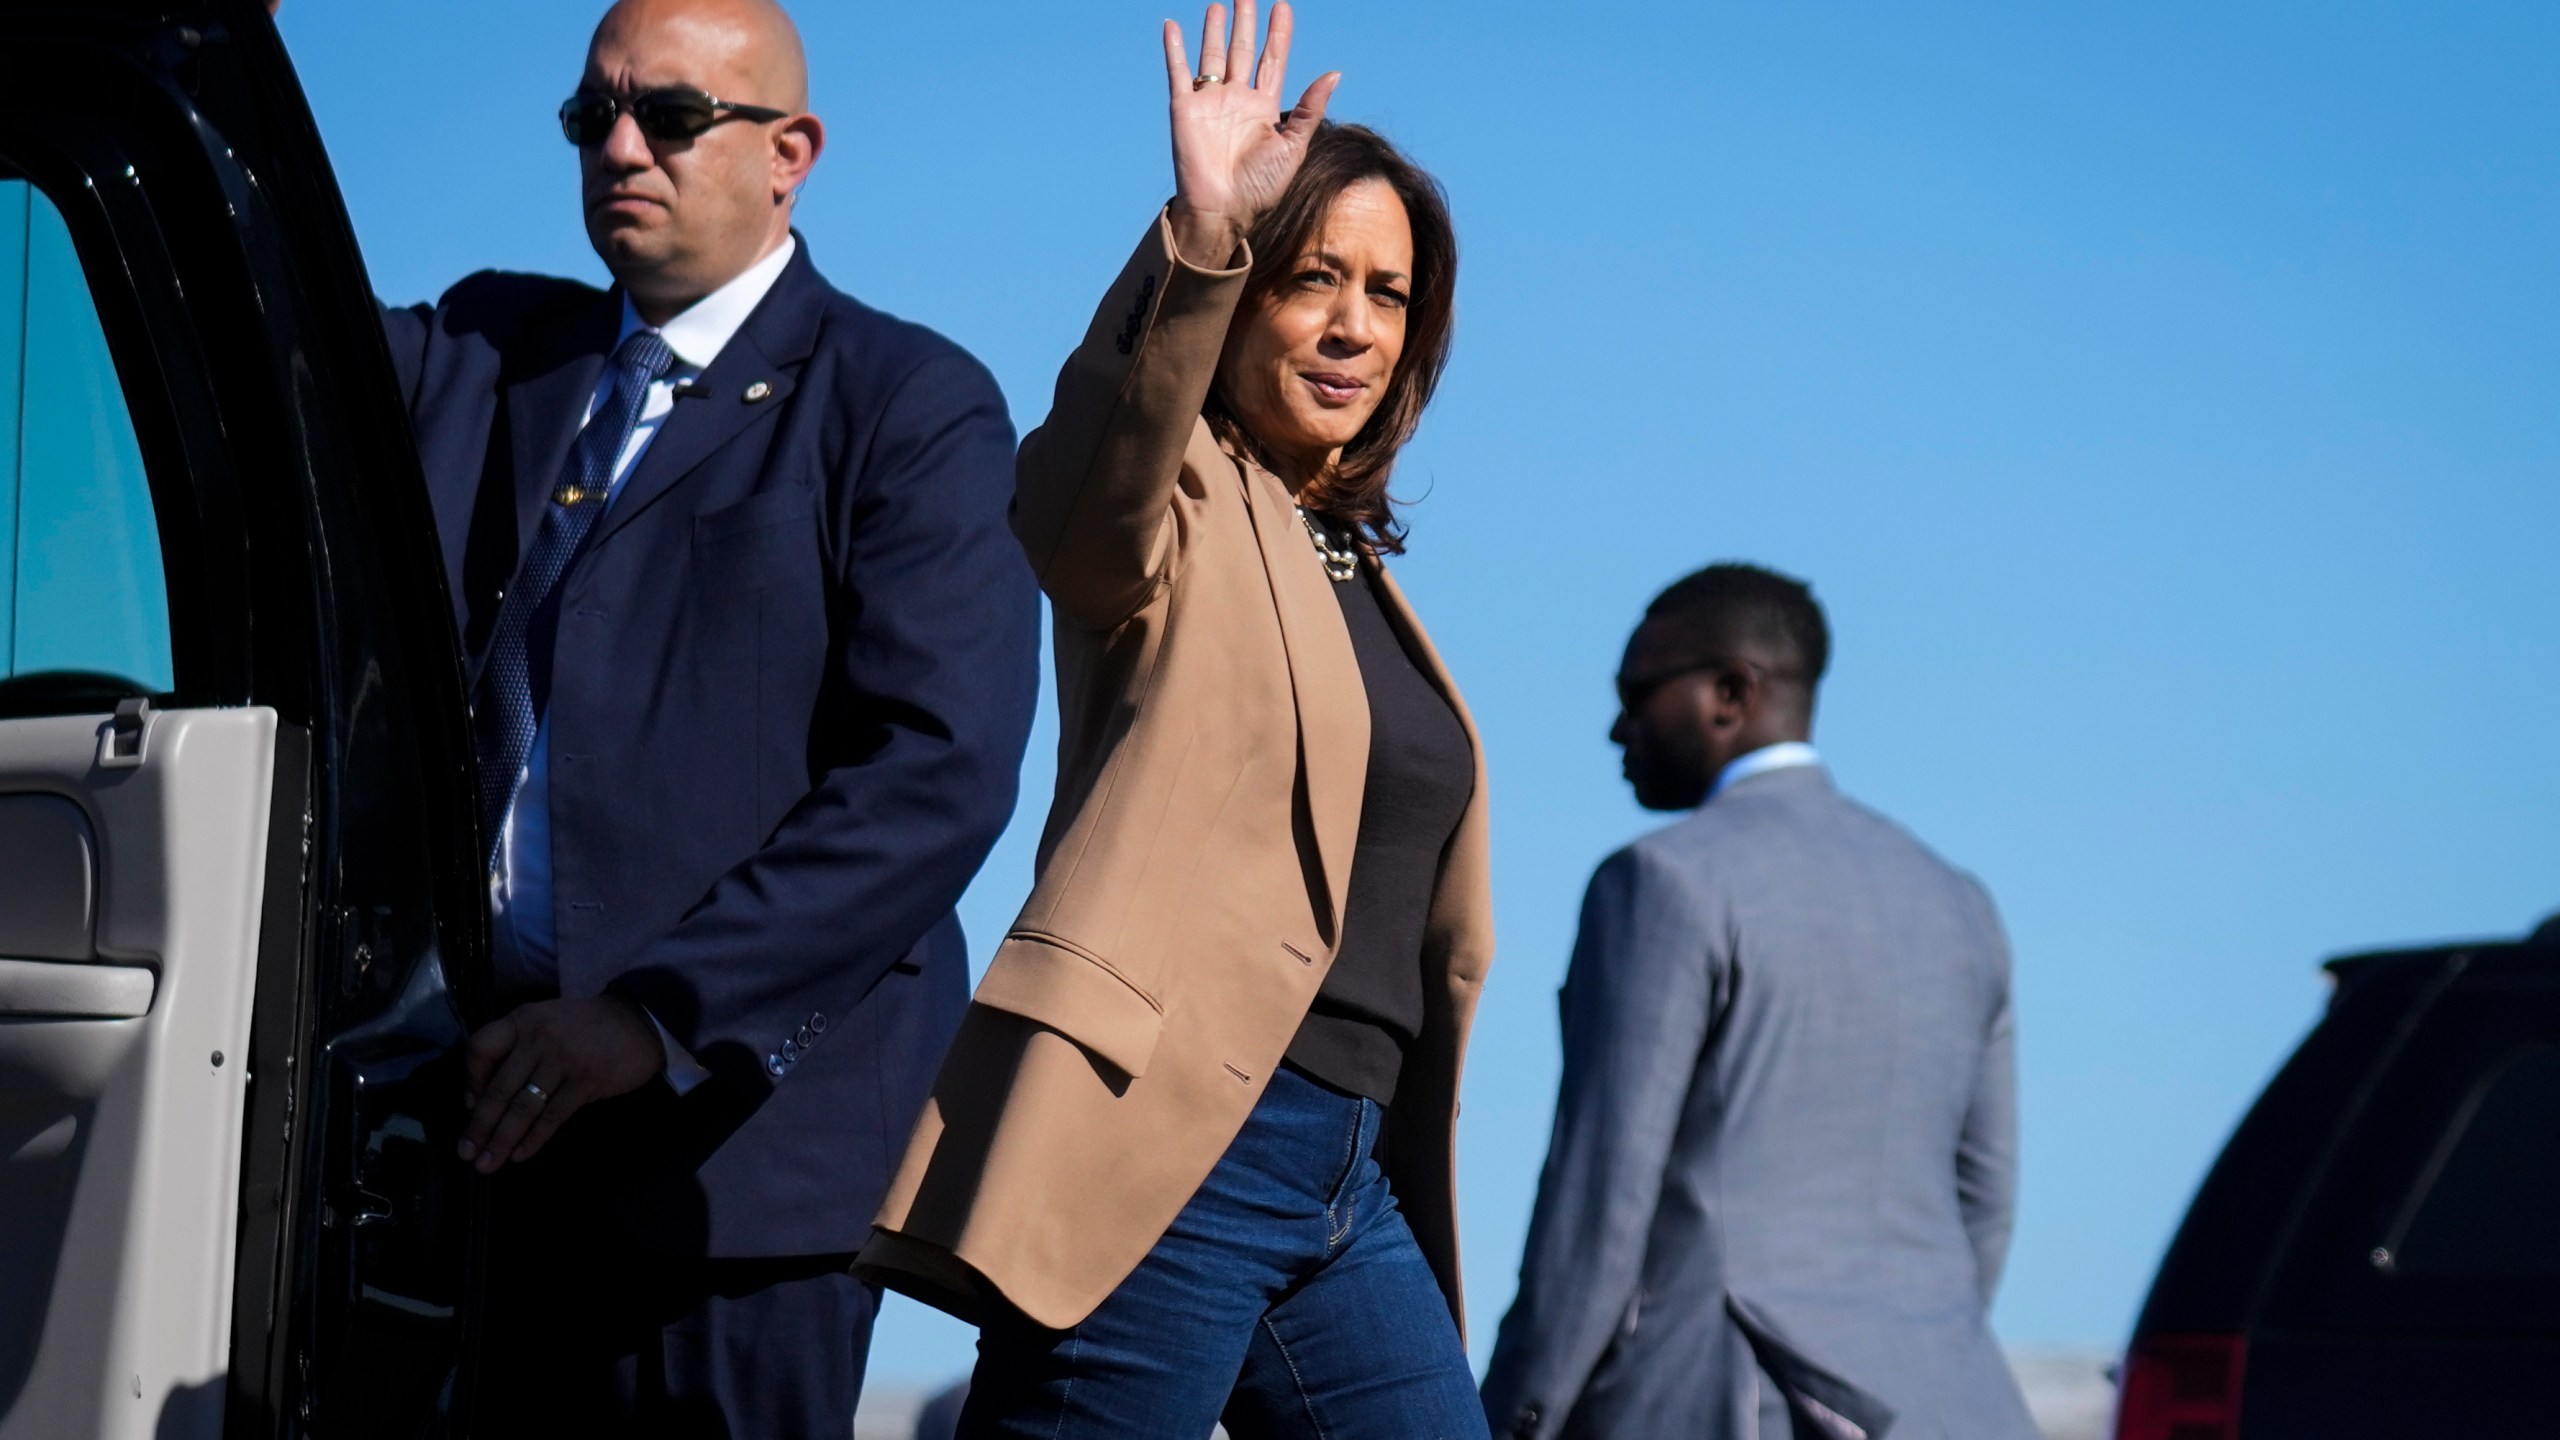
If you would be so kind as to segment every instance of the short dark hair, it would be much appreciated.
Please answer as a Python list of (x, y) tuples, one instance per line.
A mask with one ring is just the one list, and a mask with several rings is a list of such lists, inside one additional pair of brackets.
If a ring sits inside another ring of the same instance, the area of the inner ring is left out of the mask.
[[(1327, 219), (1339, 194), (1371, 178), (1385, 182), (1401, 200), (1414, 237), (1414, 274), (1410, 277), (1404, 348), (1379, 406), (1330, 471), (1307, 485), (1298, 498), (1305, 508), (1350, 530), (1377, 552), (1402, 553), (1404, 528), (1394, 514), (1387, 490), (1396, 454), (1415, 432), (1445, 369), (1453, 335), (1458, 242), (1440, 183), (1378, 133), (1362, 125), (1325, 121), (1311, 138), (1304, 160), (1278, 203), (1257, 222), (1248, 237), (1253, 260), (1239, 312), (1289, 280), (1306, 245)], [(1214, 385), (1203, 412), (1223, 438), (1250, 448), (1253, 442)]]
[(1714, 647), (1740, 641), (1765, 645), (1783, 655), (1797, 678), (1810, 690), (1826, 674), (1831, 639), (1824, 613), (1806, 582), (1756, 565), (1723, 561), (1687, 575), (1661, 592), (1647, 607), (1644, 621), (1668, 628), (1684, 648), (1692, 649), (1699, 660), (1715, 659)]

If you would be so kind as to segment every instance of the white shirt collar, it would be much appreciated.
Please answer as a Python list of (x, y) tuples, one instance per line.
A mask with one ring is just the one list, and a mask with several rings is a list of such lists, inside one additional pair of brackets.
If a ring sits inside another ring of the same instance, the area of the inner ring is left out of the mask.
[(1822, 764), (1818, 753), (1810, 743), (1791, 741), (1772, 744), (1736, 757), (1722, 769), (1708, 793), (1709, 800), (1734, 785), (1758, 775), (1780, 769), (1814, 766)]
[[(709, 367), (774, 285), (796, 251), (796, 236), (786, 236), (785, 242), (737, 276), (657, 328), (679, 365), (698, 371)], [(626, 293), (617, 345), (636, 331), (647, 328)]]

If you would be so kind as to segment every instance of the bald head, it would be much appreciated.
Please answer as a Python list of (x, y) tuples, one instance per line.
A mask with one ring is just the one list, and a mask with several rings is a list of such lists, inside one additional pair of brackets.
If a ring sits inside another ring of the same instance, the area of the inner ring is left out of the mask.
[(647, 320), (658, 324), (725, 284), (784, 243), (789, 234), (792, 199), (823, 147), (823, 126), (807, 112), (807, 65), (797, 28), (775, 0), (620, 0), (603, 18), (592, 39), (580, 88), (626, 100), (660, 90), (691, 90), (730, 104), (784, 112), (781, 119), (762, 119), (726, 109), (698, 133), (649, 135), (627, 113), (581, 151), (586, 219), (591, 242)]
[(692, 83), (722, 98), (797, 112), (807, 108), (807, 64), (797, 25), (775, 0), (619, 0), (600, 22), (590, 50), (673, 47), (689, 55), (703, 67), (705, 78)]

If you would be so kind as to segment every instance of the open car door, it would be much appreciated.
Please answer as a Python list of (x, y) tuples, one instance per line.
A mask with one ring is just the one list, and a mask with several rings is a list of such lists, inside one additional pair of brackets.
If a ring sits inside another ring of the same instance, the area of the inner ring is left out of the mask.
[(461, 1116), (455, 1049), (487, 965), (467, 718), (434, 531), (366, 278), (305, 103), (260, 3), (0, 0), (0, 1438), (455, 1434), (468, 1394), (478, 1183), (451, 1157)]

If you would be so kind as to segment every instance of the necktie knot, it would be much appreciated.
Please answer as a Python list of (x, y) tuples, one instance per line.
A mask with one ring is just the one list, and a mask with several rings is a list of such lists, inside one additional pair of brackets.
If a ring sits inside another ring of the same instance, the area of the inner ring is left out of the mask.
[(634, 379), (643, 387), (662, 376), (673, 366), (674, 354), (658, 331), (643, 328), (635, 331), (620, 343), (611, 361), (618, 374)]
[[(553, 503), (573, 509), (602, 502), (609, 486), (613, 459), (645, 407), (648, 388), (674, 366), (675, 355), (658, 332), (640, 328), (622, 341), (608, 361), (611, 384), (603, 402), (589, 421), (568, 471), (553, 488)], [(610, 452), (588, 453), (591, 440), (610, 440), (615, 449)], [(597, 459), (602, 458), (602, 473), (598, 473)]]

